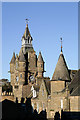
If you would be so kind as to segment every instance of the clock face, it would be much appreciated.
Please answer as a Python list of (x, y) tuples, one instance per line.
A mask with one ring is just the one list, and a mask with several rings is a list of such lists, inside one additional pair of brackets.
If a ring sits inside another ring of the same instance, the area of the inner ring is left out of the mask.
[(32, 74), (29, 78), (31, 82), (32, 81), (33, 83), (34, 79), (34, 76)]

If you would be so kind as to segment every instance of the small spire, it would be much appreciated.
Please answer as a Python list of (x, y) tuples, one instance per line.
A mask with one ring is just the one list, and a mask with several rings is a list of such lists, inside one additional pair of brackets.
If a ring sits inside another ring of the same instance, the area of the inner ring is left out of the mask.
[(43, 61), (43, 57), (42, 56), (41, 51), (39, 52), (38, 61)]
[(15, 58), (16, 60), (15, 56), (15, 52), (13, 52), (13, 56), (10, 62), (11, 63), (15, 63)]
[(62, 37), (60, 38), (61, 42), (61, 53), (62, 51)]

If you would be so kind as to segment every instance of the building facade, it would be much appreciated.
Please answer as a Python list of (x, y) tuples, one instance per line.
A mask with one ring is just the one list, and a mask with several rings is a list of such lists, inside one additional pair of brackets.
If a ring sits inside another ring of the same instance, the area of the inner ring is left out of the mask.
[[(80, 111), (80, 105), (78, 104), (80, 97), (80, 92), (78, 95), (79, 85), (79, 84), (74, 87), (75, 85), (75, 80), (77, 84), (79, 79), (80, 82), (80, 77), (78, 77), (78, 73), (80, 73), (80, 71), (78, 70), (69, 70), (66, 63), (63, 53), (61, 45), (61, 49), (58, 61), (54, 72), (51, 81), (49, 77), (44, 77), (44, 71), (45, 73), (44, 64), (45, 63), (44, 61), (41, 52), (39, 52), (38, 58), (32, 44), (33, 39), (31, 35), (27, 23), (25, 30), (25, 31), (22, 37), (22, 45), (19, 54), (16, 54), (16, 56), (14, 52), (11, 60), (10, 63), (10, 71), (11, 85), (13, 89), (13, 91), (11, 95), (7, 94), (7, 98), (11, 98), (10, 100), (21, 102), (21, 101), (22, 96), (24, 99), (29, 98), (31, 98), (31, 103), (34, 111), (36, 109), (38, 113), (39, 113), (46, 110), (47, 114), (47, 118), (54, 118), (55, 113), (59, 111), (60, 115), (61, 114), (61, 110), (66, 111)], [(6, 97), (6, 96), (3, 92), (2, 95), (2, 99), (3, 101)], [(76, 89), (78, 91), (75, 93)], [(75, 105), (77, 107), (74, 107), (74, 103)], [(77, 78), (78, 80), (76, 80)]]

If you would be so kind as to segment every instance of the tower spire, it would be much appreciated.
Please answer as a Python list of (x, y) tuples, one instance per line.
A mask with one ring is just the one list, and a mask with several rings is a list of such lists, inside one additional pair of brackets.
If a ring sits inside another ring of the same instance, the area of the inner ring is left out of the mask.
[(60, 38), (61, 42), (61, 53), (62, 51), (62, 37)]

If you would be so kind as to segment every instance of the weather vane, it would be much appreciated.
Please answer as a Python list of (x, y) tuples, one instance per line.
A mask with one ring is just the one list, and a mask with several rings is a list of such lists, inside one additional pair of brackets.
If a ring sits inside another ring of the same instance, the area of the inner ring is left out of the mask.
[(28, 24), (29, 20), (30, 19), (25, 19), (27, 24)]
[(60, 38), (61, 42), (61, 53), (62, 51), (62, 37)]

